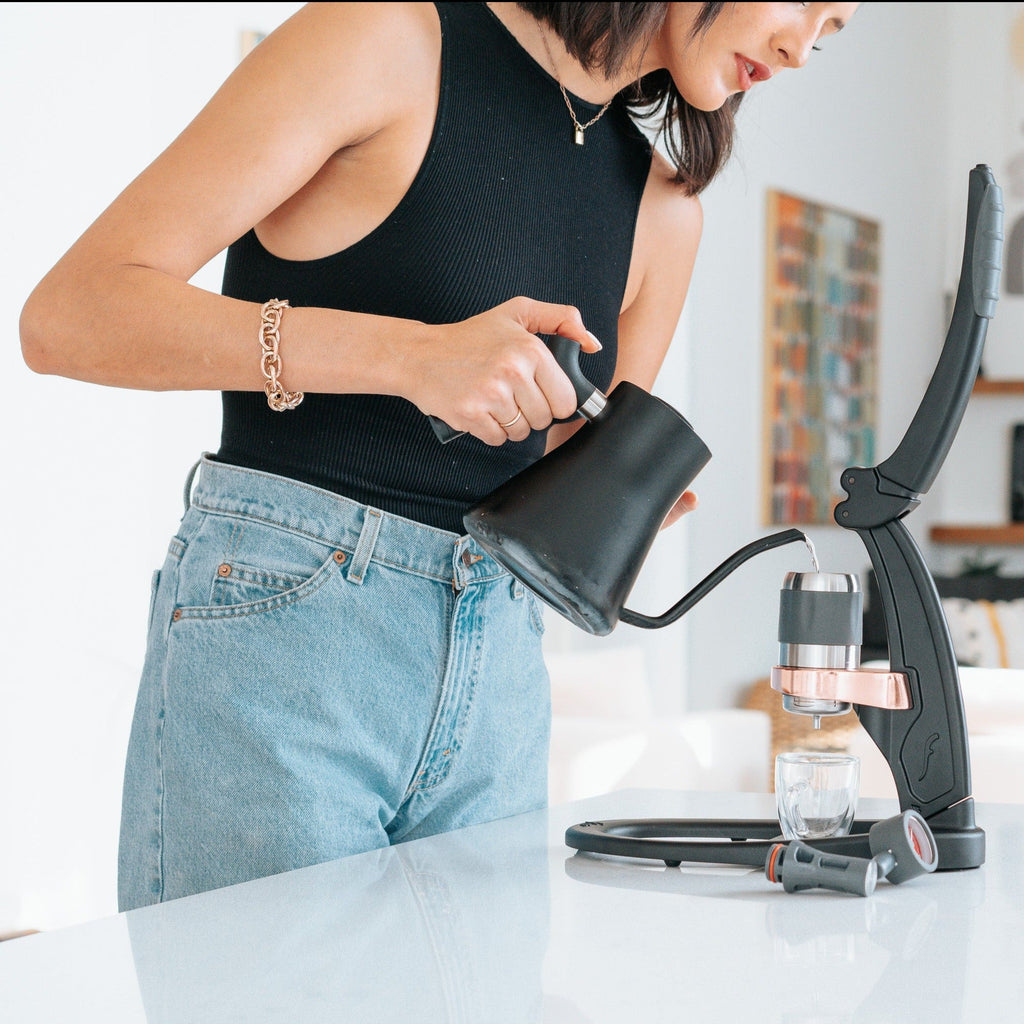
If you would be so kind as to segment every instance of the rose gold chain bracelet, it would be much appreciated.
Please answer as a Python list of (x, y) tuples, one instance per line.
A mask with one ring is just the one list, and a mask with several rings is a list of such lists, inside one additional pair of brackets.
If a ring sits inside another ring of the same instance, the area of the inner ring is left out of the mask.
[(261, 308), (260, 344), (262, 352), (261, 367), (265, 382), (264, 388), (270, 408), (279, 412), (295, 409), (302, 401), (305, 395), (301, 392), (290, 392), (284, 389), (280, 381), (282, 365), (279, 353), (280, 335), (279, 331), (284, 309), (290, 308), (287, 300), (272, 299), (264, 303)]

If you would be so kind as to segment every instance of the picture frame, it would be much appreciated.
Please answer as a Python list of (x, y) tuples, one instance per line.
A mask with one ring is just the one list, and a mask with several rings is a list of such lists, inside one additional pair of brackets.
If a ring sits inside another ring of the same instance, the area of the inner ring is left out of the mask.
[(840, 485), (841, 471), (852, 465), (874, 465), (877, 424), (877, 350), (881, 240), (881, 225), (877, 221), (787, 192), (770, 189), (766, 193), (765, 353), (763, 522), (767, 525), (797, 526), (831, 523), (835, 505), (846, 496)]

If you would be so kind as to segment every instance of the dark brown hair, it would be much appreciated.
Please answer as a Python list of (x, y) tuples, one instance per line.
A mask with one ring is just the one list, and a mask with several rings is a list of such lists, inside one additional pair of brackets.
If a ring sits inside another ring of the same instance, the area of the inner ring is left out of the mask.
[[(669, 154), (675, 164), (676, 180), (691, 196), (700, 193), (721, 169), (731, 154), (735, 129), (735, 115), (743, 94), (732, 95), (721, 108), (708, 112), (692, 107), (681, 95), (667, 70), (662, 69), (648, 74), (619, 93), (639, 121), (652, 124), (664, 139)], [(568, 52), (589, 70), (599, 69), (609, 76), (620, 72), (639, 46), (647, 45), (662, 26), (670, 4), (664, 3), (526, 3), (517, 5), (551, 27), (562, 40)], [(704, 2), (692, 32), (697, 36), (713, 22), (724, 6), (723, 2)]]

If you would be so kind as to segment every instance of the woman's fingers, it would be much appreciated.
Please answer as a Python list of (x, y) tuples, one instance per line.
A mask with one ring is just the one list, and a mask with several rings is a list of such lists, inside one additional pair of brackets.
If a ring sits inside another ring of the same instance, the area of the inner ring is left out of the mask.
[(412, 396), (421, 409), (444, 420), (457, 430), (469, 432), (491, 446), (526, 439), (532, 430), (545, 430), (553, 420), (571, 418), (577, 407), (575, 389), (539, 335), (560, 335), (577, 342), (585, 352), (599, 351), (600, 343), (586, 329), (575, 306), (542, 302), (525, 297), (517, 297), (466, 321), (436, 328), (425, 372), (416, 378), (418, 393)]
[(662, 529), (671, 525), (684, 515), (695, 510), (699, 503), (697, 495), (693, 491), (687, 490), (681, 496), (669, 512), (662, 524)]
[[(518, 296), (509, 303), (525, 329), (537, 334), (560, 335), (578, 343), (584, 352), (600, 351), (601, 345), (597, 338), (585, 328), (579, 311), (575, 306), (546, 303)], [(574, 414), (578, 406), (575, 389), (552, 355), (541, 358), (536, 367), (535, 378), (540, 394), (536, 396), (536, 405), (521, 404), (534, 429), (546, 429), (553, 419), (566, 419)]]
[(541, 302), (522, 295), (511, 300), (506, 304), (526, 330), (533, 334), (561, 335), (579, 343), (585, 352), (599, 351), (601, 344), (585, 327), (579, 310), (574, 306)]

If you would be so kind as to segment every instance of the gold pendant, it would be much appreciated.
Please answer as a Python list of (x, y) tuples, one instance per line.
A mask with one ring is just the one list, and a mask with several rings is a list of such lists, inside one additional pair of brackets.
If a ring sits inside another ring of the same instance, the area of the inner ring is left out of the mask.
[(584, 146), (584, 131), (582, 127), (576, 125), (574, 132), (574, 140), (576, 145)]

